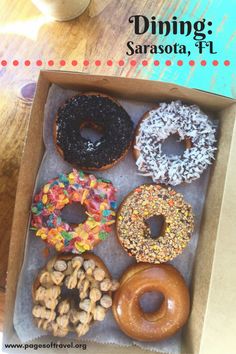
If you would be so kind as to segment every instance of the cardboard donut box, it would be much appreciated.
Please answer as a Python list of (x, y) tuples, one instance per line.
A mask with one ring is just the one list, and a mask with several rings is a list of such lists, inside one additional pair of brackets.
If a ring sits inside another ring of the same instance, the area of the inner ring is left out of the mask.
[[(203, 353), (207, 354), (224, 352), (229, 354), (233, 352), (233, 335), (232, 310), (235, 305), (233, 300), (236, 289), (236, 281), (232, 281), (233, 275), (228, 269), (236, 268), (236, 258), (233, 253), (236, 243), (235, 233), (236, 227), (236, 186), (235, 182), (236, 170), (235, 158), (236, 154), (236, 101), (229, 98), (179, 86), (174, 84), (143, 80), (104, 76), (94, 76), (80, 73), (56, 71), (40, 71), (37, 88), (31, 112), (19, 176), (12, 229), (7, 281), (5, 326), (4, 327), (4, 343), (20, 343), (13, 325), (13, 316), (17, 285), (18, 279), (24, 256), (25, 241), (32, 195), (36, 178), (44, 151), (43, 132), (44, 109), (50, 85), (54, 83), (62, 87), (84, 91), (97, 91), (122, 98), (152, 102), (159, 101), (167, 101), (180, 99), (187, 103), (195, 103), (218, 118), (220, 123), (219, 131), (217, 156), (212, 168), (202, 220), (201, 229), (191, 284), (191, 314), (184, 331), (182, 341), (182, 353), (193, 354)], [(92, 353), (141, 353), (151, 353), (135, 346), (125, 347), (88, 343), (86, 353)], [(34, 343), (53, 341), (52, 336), (45, 339), (38, 339)], [(56, 352), (55, 348), (51, 351), (47, 349), (47, 352)], [(225, 340), (220, 341), (219, 336)], [(18, 348), (17, 353), (22, 351)]]

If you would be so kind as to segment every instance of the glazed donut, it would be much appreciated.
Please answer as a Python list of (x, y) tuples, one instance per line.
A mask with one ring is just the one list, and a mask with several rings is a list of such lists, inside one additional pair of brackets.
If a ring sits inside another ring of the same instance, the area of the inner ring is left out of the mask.
[[(139, 263), (128, 268), (123, 275), (120, 281), (120, 286), (114, 295), (112, 308), (114, 317), (121, 330), (128, 336), (136, 340), (143, 341), (157, 341), (168, 338), (176, 333), (186, 322), (189, 316), (190, 306), (189, 292), (184, 280), (180, 273), (172, 266), (167, 264), (157, 265), (152, 265), (144, 263)], [(139, 301), (141, 296), (148, 292), (160, 292), (165, 297), (160, 307), (156, 312), (144, 312), (141, 308)]]
[[(64, 160), (84, 170), (104, 170), (110, 168), (125, 156), (131, 144), (133, 135), (133, 123), (129, 115), (119, 103), (112, 98), (103, 94), (97, 93), (84, 93), (67, 100), (63, 106), (58, 109), (54, 126), (54, 139), (58, 151)], [(104, 134), (99, 141), (93, 142), (81, 136), (81, 129), (85, 127), (90, 127)]]
[(51, 332), (55, 336), (64, 337), (70, 332), (76, 332), (79, 337), (85, 335), (89, 330), (92, 323), (96, 320), (100, 321), (104, 320), (107, 311), (112, 305), (111, 291), (115, 291), (120, 284), (116, 281), (112, 281), (108, 270), (100, 258), (92, 254), (86, 253), (83, 257), (70, 254), (62, 255), (52, 258), (40, 272), (34, 282), (32, 288), (33, 305), (32, 313), (38, 327), (46, 331)]
[[(116, 190), (110, 181), (96, 177), (92, 175), (88, 175), (74, 169), (69, 175), (62, 174), (57, 178), (52, 179), (45, 185), (41, 189), (39, 193), (35, 195), (31, 210), (32, 212), (31, 229), (36, 230), (36, 236), (40, 237), (50, 245), (54, 246), (57, 251), (79, 253), (92, 249), (101, 240), (106, 239), (111, 230), (111, 226), (114, 222), (116, 203)], [(74, 202), (78, 202), (86, 208), (87, 219), (82, 223), (76, 225), (68, 223), (62, 220), (61, 215), (62, 208)]]
[[(130, 256), (134, 256), (138, 262), (161, 263), (171, 260), (180, 254), (187, 245), (190, 239), (194, 224), (194, 220), (191, 206), (185, 202), (182, 195), (169, 187), (165, 188), (159, 185), (151, 184), (149, 185), (142, 185), (138, 187), (129, 194), (121, 204), (117, 213), (116, 228), (118, 239), (123, 247)], [(154, 216), (161, 216), (165, 217), (165, 221), (159, 237), (155, 239), (151, 238), (151, 231), (146, 220)]]
[[(151, 177), (154, 182), (166, 184), (177, 185), (183, 182), (189, 183), (200, 177), (201, 173), (208, 167), (214, 157), (216, 137), (216, 128), (208, 116), (200, 111), (199, 107), (193, 105), (189, 106), (184, 104), (179, 101), (175, 101), (170, 103), (161, 103), (157, 108), (147, 112), (140, 121), (136, 129), (134, 145), (134, 155), (139, 172), (143, 175)], [(184, 142), (186, 148), (183, 155), (171, 155), (169, 156), (162, 152), (162, 144), (171, 134), (178, 134), (179, 140)]]

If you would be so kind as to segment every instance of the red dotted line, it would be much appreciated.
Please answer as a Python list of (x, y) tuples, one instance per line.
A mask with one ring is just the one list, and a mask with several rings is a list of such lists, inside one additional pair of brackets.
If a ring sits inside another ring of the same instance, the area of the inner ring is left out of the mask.
[[(134, 67), (140, 63), (143, 67), (149, 66), (153, 64), (154, 66), (158, 66), (162, 63), (167, 66), (175, 65), (176, 64), (179, 66), (188, 65), (192, 67), (199, 64), (204, 67), (208, 65), (219, 66), (222, 62), (216, 60), (210, 61), (202, 60), (199, 62), (192, 60), (187, 61), (179, 60), (176, 62), (169, 60), (164, 61), (166, 62), (161, 62), (158, 60), (150, 61), (152, 60), (143, 60), (139, 62), (133, 59), (127, 62), (130, 66)], [(26, 67), (36, 64), (39, 68), (45, 64), (51, 67), (58, 64), (53, 60), (49, 60), (44, 62), (41, 60), (36, 60), (36, 63), (29, 60), (26, 60), (21, 63)], [(5, 67), (12, 64), (15, 68), (20, 65), (20, 61), (18, 60), (9, 61), (5, 60), (0, 60), (0, 66)], [(101, 60), (90, 61), (86, 59), (81, 63), (83, 66), (87, 67), (93, 64), (98, 67), (102, 65)], [(121, 67), (125, 65), (125, 61), (122, 59), (115, 63), (113, 60), (107, 60), (104, 64), (110, 67), (114, 65), (117, 65)], [(67, 64), (71, 65), (75, 67), (79, 65), (80, 63), (76, 60), (74, 60), (67, 62), (64, 60), (60, 60), (59, 63), (60, 66), (66, 66)], [(231, 64), (229, 60), (223, 60), (223, 66), (230, 66)]]

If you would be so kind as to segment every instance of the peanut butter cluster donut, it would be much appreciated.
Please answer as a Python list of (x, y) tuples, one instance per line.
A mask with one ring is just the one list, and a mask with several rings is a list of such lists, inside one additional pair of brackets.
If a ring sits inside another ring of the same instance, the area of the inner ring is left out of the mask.
[(120, 284), (116, 281), (112, 280), (106, 267), (100, 258), (92, 254), (87, 254), (80, 256), (68, 254), (55, 257), (50, 260), (34, 281), (32, 292), (34, 306), (32, 312), (33, 316), (36, 321), (38, 327), (46, 331), (50, 332), (55, 336), (62, 337), (66, 336), (69, 332), (76, 332), (79, 337), (85, 335), (94, 321), (103, 321), (108, 310), (112, 305), (111, 292), (117, 289)]
[[(118, 238), (121, 244), (130, 256), (134, 256), (138, 262), (161, 263), (171, 260), (180, 254), (189, 242), (194, 225), (194, 220), (191, 206), (185, 202), (182, 195), (169, 187), (165, 188), (159, 185), (152, 184), (148, 185), (142, 185), (138, 187), (128, 195), (120, 205), (117, 215), (116, 229)], [(160, 235), (157, 239), (151, 238), (151, 230), (146, 220), (154, 216), (161, 216), (165, 217), (165, 221)]]

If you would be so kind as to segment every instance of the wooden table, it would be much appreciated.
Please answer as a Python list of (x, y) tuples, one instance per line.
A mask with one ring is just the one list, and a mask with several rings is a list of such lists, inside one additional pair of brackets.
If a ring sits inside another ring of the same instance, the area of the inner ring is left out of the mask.
[[(39, 12), (29, 0), (1, 0), (0, 23), (0, 129), (1, 133), (0, 146), (0, 212), (1, 230), (0, 257), (1, 261), (0, 278), (0, 288), (4, 290), (10, 237), (10, 232), (19, 167), (28, 123), (30, 108), (29, 102), (24, 102), (18, 98), (20, 88), (30, 81), (36, 81), (40, 68), (80, 71), (96, 74), (119, 75), (130, 77), (142, 77), (156, 79), (163, 78), (163, 71), (153, 71), (155, 66), (130, 65), (130, 60), (126, 55), (126, 43), (134, 37), (133, 28), (128, 22), (129, 16), (133, 14), (145, 14), (146, 16), (159, 15), (164, 18), (171, 18), (178, 9), (178, 5), (185, 3), (181, 8), (181, 16), (188, 12), (188, 2), (165, 0), (156, 1), (144, 0), (117, 1), (107, 0), (91, 0), (91, 4), (84, 14), (77, 19), (69, 22), (54, 22), (48, 19)], [(138, 38), (140, 43), (154, 42), (148, 33)], [(186, 84), (193, 74), (192, 67), (188, 74)], [(89, 60), (89, 66), (83, 66), (84, 58)], [(140, 63), (143, 58), (148, 59), (146, 55), (137, 57)], [(42, 66), (36, 66), (36, 60), (42, 60)], [(117, 65), (120, 59), (124, 59), (124, 65)], [(1, 60), (7, 60), (7, 66), (1, 65)], [(101, 60), (101, 65), (95, 66), (95, 60)], [(18, 65), (13, 65), (14, 60), (19, 61)], [(77, 65), (73, 65), (72, 60), (77, 60)], [(112, 65), (107, 64), (107, 60), (112, 60)], [(25, 65), (25, 60), (29, 60), (29, 66)], [(163, 69), (168, 75), (168, 67)], [(65, 60), (64, 66), (60, 61)], [(171, 5), (173, 11), (169, 12)]]

